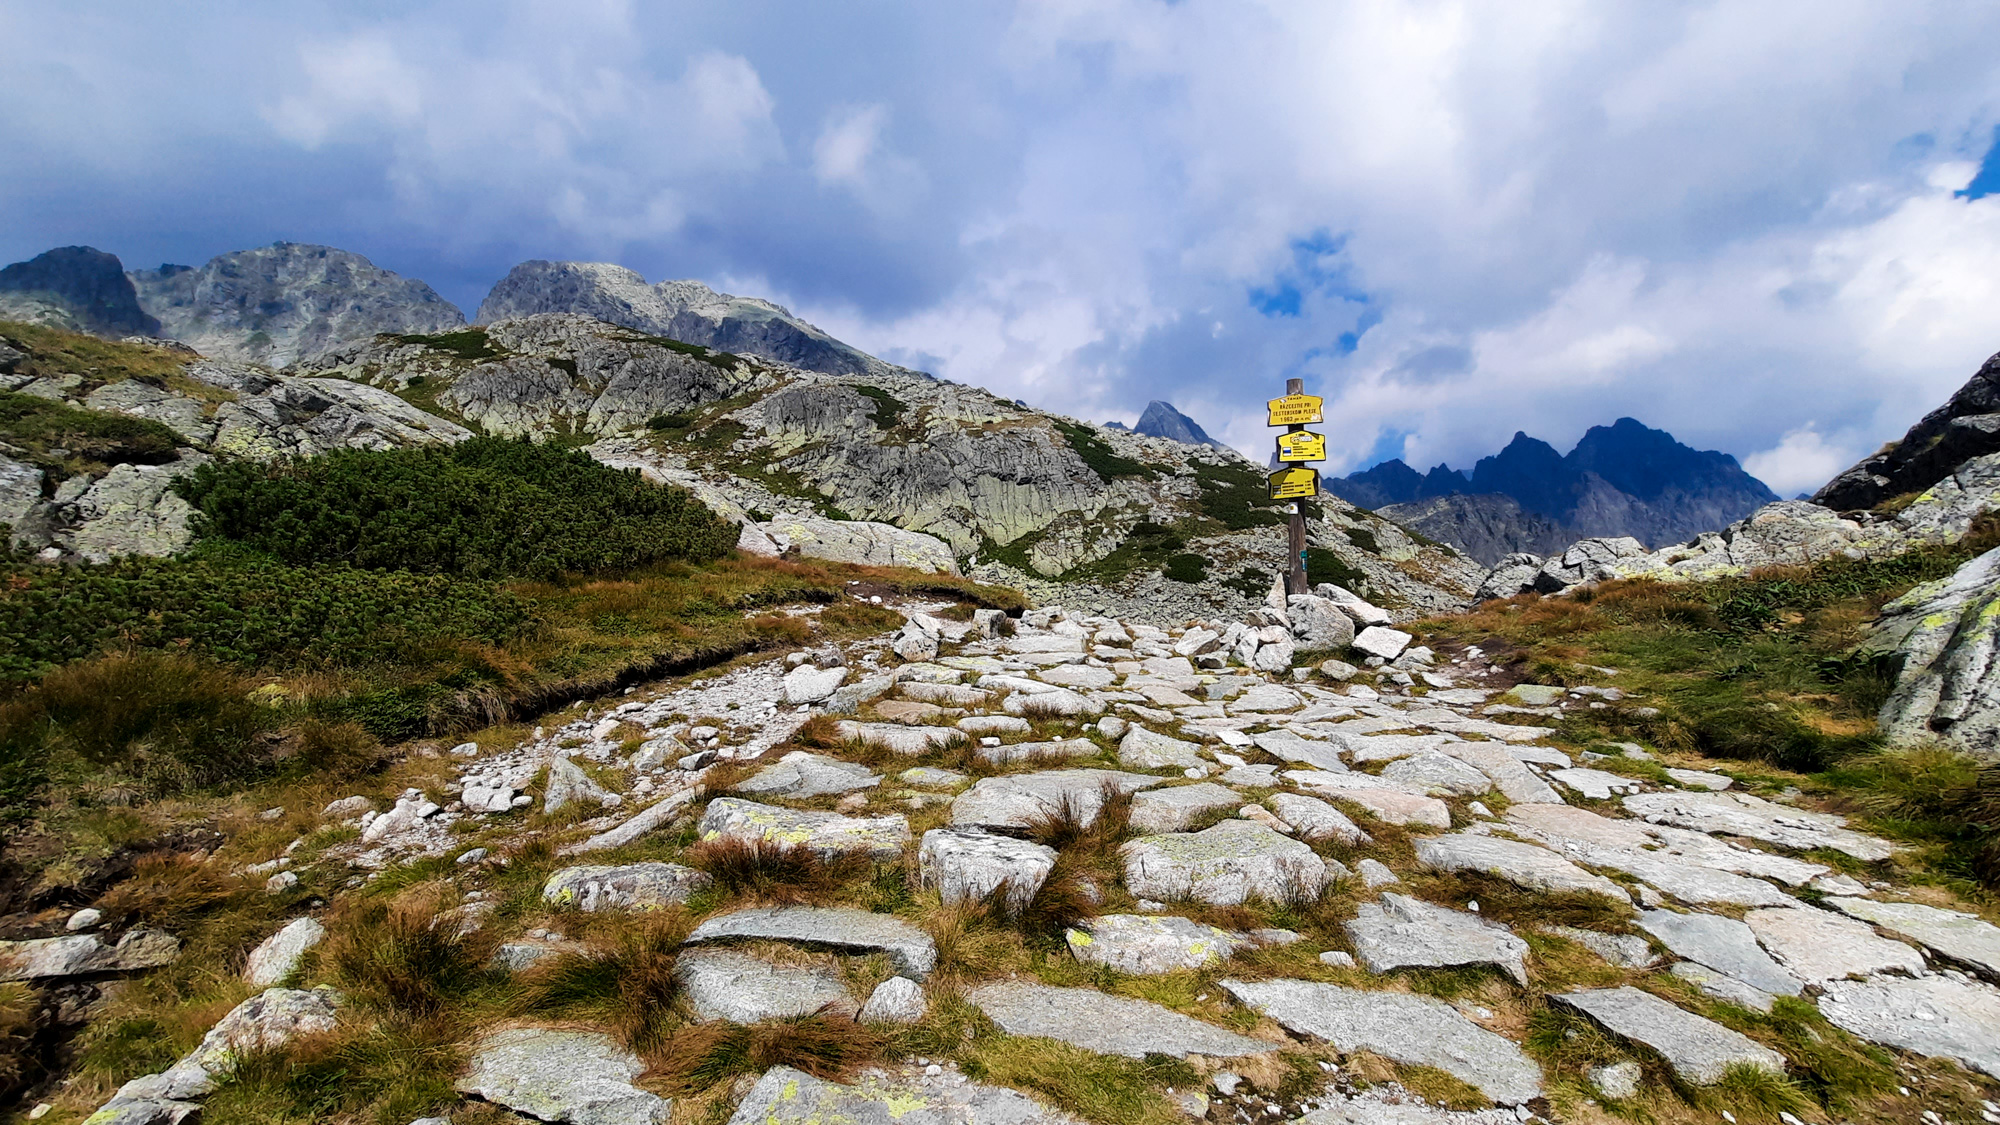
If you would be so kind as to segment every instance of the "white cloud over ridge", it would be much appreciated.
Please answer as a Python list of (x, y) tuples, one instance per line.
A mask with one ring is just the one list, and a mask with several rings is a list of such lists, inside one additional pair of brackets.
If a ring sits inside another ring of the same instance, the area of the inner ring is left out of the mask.
[[(0, 33), (46, 45), (33, 72), (0, 88), (0, 156), (36, 175), (0, 188), (0, 207), (26, 218), (6, 246), (17, 257), (90, 235), (89, 214), (130, 214), (166, 233), (139, 239), (185, 261), (275, 237), (338, 239), (408, 274), (451, 273), (468, 305), (519, 256), (614, 259), (654, 277), (695, 275), (775, 299), (875, 353), (1082, 417), (1134, 419), (1149, 398), (1167, 398), (1247, 452), (1266, 447), (1260, 399), (1295, 375), (1329, 396), (1330, 446), (1351, 467), (1398, 434), (1407, 461), (1467, 465), (1521, 429), (1561, 446), (1623, 414), (1737, 455), (1787, 496), (1899, 433), (2000, 348), (2000, 198), (1959, 198), (2000, 122), (1999, 9), (1944, 3), (1554, 3), (1036, 0), (1005, 8), (640, 5), (619, 2), (402, 5), (386, 15), (226, 4), (193, 19), (135, 4), (21, 0), (0, 11)], [(177, 247), (175, 214), (214, 194), (247, 155), (272, 164), (275, 201), (244, 207), (236, 242)], [(289, 184), (334, 173), (334, 207), (280, 207)]]

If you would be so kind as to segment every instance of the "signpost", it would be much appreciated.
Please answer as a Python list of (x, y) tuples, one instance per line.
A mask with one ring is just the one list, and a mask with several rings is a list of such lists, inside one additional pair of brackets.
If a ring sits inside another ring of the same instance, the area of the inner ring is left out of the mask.
[(1276, 437), (1276, 459), (1287, 466), (1269, 475), (1268, 482), (1270, 500), (1291, 500), (1289, 516), (1290, 561), (1286, 577), (1287, 594), (1307, 594), (1306, 559), (1307, 546), (1304, 501), (1319, 495), (1319, 473), (1298, 463), (1325, 460), (1325, 436), (1305, 429), (1306, 424), (1323, 422), (1323, 398), (1304, 394), (1302, 379), (1287, 380), (1286, 396), (1268, 401), (1269, 425), (1286, 429)]

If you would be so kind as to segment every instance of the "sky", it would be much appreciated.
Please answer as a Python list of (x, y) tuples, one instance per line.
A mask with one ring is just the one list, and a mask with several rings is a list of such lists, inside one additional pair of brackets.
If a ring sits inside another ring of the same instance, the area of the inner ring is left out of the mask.
[(1009, 3), (529, 2), (161, 3), (0, 0), (0, 41), (13, 44), (0, 112), (0, 262), (75, 243), (112, 251), (134, 269), (289, 240), (335, 245), (429, 283), (468, 312), (514, 263), (534, 258), (619, 262), (654, 280), (694, 277), (728, 292), (767, 297), (873, 354), (1080, 418), (1133, 422), (1151, 398), (1169, 399), (1217, 436), (1261, 459), (1270, 444), (1261, 403), (1294, 377), (1327, 399), (1330, 471), (1387, 459), (1466, 467), (1522, 430), (1567, 450), (1588, 427), (1630, 415), (1699, 447), (1727, 450), (1784, 496), (1810, 490), (1938, 405), (2000, 345), (2000, 59), (2000, 6), (1962, 3), (1787, 3), (1091, 0)]

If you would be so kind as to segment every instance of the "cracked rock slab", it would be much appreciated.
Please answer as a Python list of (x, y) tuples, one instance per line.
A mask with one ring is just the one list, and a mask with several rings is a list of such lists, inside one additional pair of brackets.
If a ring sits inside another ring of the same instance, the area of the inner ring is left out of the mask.
[(1921, 944), (1939, 954), (1968, 966), (1985, 976), (2000, 980), (2000, 929), (1971, 914), (1904, 902), (1884, 902), (1860, 898), (1834, 897), (1826, 901), (1844, 913)]
[(547, 1122), (565, 1122), (571, 1125), (660, 1125), (667, 1120), (672, 1102), (631, 1085), (645, 1069), (645, 1063), (602, 1033), (550, 1028), (512, 1028), (490, 1034), (474, 1046), (468, 1073), (457, 1081), (454, 1089)]
[(910, 836), (907, 820), (900, 815), (856, 819), (831, 812), (797, 810), (732, 798), (718, 798), (710, 802), (700, 822), (699, 831), (701, 841), (740, 840), (804, 846), (824, 856), (863, 853), (881, 862), (899, 858)]
[(1099, 1053), (1138, 1058), (1157, 1053), (1179, 1058), (1188, 1054), (1231, 1057), (1275, 1051), (1278, 1045), (1237, 1034), (1146, 1001), (1112, 996), (1090, 989), (1053, 987), (1024, 981), (1002, 981), (968, 990), (966, 998), (1010, 1035), (1055, 1039)]
[(1858, 982), (1834, 981), (1826, 984), (1818, 1006), (1829, 1021), (1863, 1040), (1931, 1056), (1951, 1058), (1986, 1074), (2000, 1079), (2000, 988), (1936, 976), (1914, 980), (1880, 979)]
[(896, 1074), (878, 1069), (861, 1072), (851, 1084), (834, 1083), (782, 1065), (765, 1071), (740, 1104), (727, 1125), (1086, 1125), (1080, 1120), (1014, 1090), (967, 1081), (960, 1075), (923, 1076)]
[(1101, 915), (1080, 928), (1067, 930), (1066, 941), (1073, 956), (1083, 963), (1104, 965), (1125, 973), (1151, 975), (1186, 969), (1200, 969), (1229, 957), (1239, 948), (1249, 944), (1246, 940), (1221, 929), (1174, 915)]
[(1530, 949), (1526, 942), (1495, 922), (1395, 893), (1384, 893), (1378, 903), (1362, 903), (1343, 927), (1362, 966), (1378, 974), (1409, 967), (1455, 967), (1486, 964), (1500, 968), (1525, 988), (1528, 983), (1524, 963)]
[(698, 1018), (703, 1021), (721, 1020), (744, 1024), (766, 1020), (808, 1015), (828, 1005), (854, 1007), (838, 972), (830, 967), (778, 965), (729, 949), (695, 949), (682, 953), (676, 960), (674, 972)]
[(1325, 863), (1308, 845), (1280, 834), (1263, 825), (1243, 820), (1227, 820), (1199, 833), (1172, 833), (1142, 837), (1121, 846), (1126, 887), (1136, 896), (1164, 901), (1191, 899), (1216, 905), (1237, 905), (1254, 898), (1274, 902), (1308, 901), (1318, 896), (1330, 877)]
[(115, 945), (107, 944), (99, 934), (90, 933), (29, 940), (0, 942), (0, 981), (40, 980), (110, 972), (125, 972), (158, 967), (167, 964), (179, 954), (180, 940), (158, 930), (136, 929), (124, 934)]
[(1436, 1067), (1476, 1087), (1489, 1098), (1504, 1105), (1519, 1105), (1542, 1095), (1542, 1077), (1539, 1068), (1512, 1041), (1478, 1026), (1443, 1001), (1404, 993), (1357, 990), (1336, 985), (1296, 980), (1243, 981), (1227, 979), (1220, 982), (1237, 1000), (1261, 1012), (1295, 1033), (1313, 1035), (1348, 1053), (1366, 1050), (1400, 1063)]
[(1458, 833), (1412, 840), (1418, 861), (1430, 869), (1445, 871), (1478, 871), (1507, 880), (1526, 889), (1546, 892), (1579, 891), (1599, 894), (1620, 903), (1630, 903), (1629, 895), (1614, 882), (1586, 871), (1553, 851), (1534, 845), (1488, 836)]
[(1134, 724), (1119, 743), (1118, 757), (1121, 765), (1136, 769), (1180, 769), (1205, 767), (1208, 763), (1200, 756), (1198, 744), (1158, 734), (1142, 726)]
[(1282, 776), (1296, 785), (1360, 807), (1383, 822), (1394, 825), (1417, 825), (1447, 829), (1450, 825), (1450, 808), (1441, 800), (1402, 788), (1368, 775), (1325, 771), (1286, 771)]
[(1801, 992), (1801, 982), (1774, 960), (1758, 943), (1755, 932), (1746, 923), (1717, 915), (1656, 910), (1642, 910), (1638, 924), (1679, 957), (1706, 966), (1767, 994), (1796, 996)]
[(844, 952), (886, 952), (901, 974), (921, 981), (937, 966), (936, 944), (920, 929), (895, 917), (847, 907), (776, 906), (751, 908), (708, 918), (689, 935), (687, 944), (737, 940), (771, 940)]
[(1586, 990), (1552, 995), (1549, 999), (1580, 1012), (1614, 1034), (1657, 1051), (1683, 1080), (1698, 1085), (1714, 1085), (1733, 1066), (1751, 1066), (1779, 1076), (1784, 1073), (1785, 1057), (1724, 1026), (1684, 1010), (1652, 994), (1629, 986), (1607, 989)]
[(1297, 794), (1278, 793), (1269, 798), (1268, 805), (1273, 812), (1305, 840), (1333, 839), (1351, 845), (1372, 843), (1373, 839), (1347, 816), (1327, 802)]
[(1920, 952), (1908, 944), (1879, 936), (1867, 923), (1825, 910), (1802, 906), (1755, 909), (1744, 918), (1763, 946), (1794, 975), (1811, 984), (1893, 970), (1920, 977), (1928, 971)]
[(1845, 818), (1785, 806), (1738, 792), (1661, 792), (1628, 796), (1621, 801), (1630, 814), (1648, 820), (1703, 832), (1742, 836), (1801, 850), (1832, 848), (1869, 863), (1889, 859), (1895, 848), (1886, 841), (1844, 828)]

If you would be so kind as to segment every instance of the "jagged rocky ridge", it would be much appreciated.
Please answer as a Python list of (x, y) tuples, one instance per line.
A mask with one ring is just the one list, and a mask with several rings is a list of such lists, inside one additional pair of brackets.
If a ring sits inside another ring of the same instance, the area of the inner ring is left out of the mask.
[[(1149, 402), (1131, 431), (1145, 436), (1158, 437), (1190, 444), (1223, 448), (1223, 444), (1209, 436), (1199, 424), (1166, 401), (1154, 400)], [(1108, 428), (1127, 429), (1121, 423), (1106, 423)]]
[(516, 265), (482, 300), (476, 319), (480, 325), (552, 312), (578, 314), (652, 334), (727, 352), (755, 356), (800, 368), (834, 374), (865, 374), (897, 369), (830, 336), (773, 302), (718, 293), (694, 280), (664, 281), (651, 286), (635, 271), (608, 263), (553, 262), (537, 260)]
[[(8, 377), (21, 392), (162, 421), (187, 440), (185, 455), (171, 465), (119, 466), (103, 478), (76, 477), (52, 489), (35, 468), (12, 460), (6, 470), (17, 541), (54, 559), (170, 553), (189, 542), (188, 509), (170, 490), (171, 479), (208, 456), (271, 456), (460, 439), (470, 432), (588, 441), (594, 457), (695, 491), (711, 508), (747, 524), (745, 548), (951, 569), (969, 565), (981, 577), (1162, 620), (1241, 608), (1261, 600), (1283, 562), (1282, 518), (1262, 504), (1262, 470), (1230, 452), (1084, 426), (925, 375), (888, 367), (870, 376), (838, 376), (722, 353), (572, 314), (549, 313), (438, 336), (382, 335), (276, 372), (258, 366), (179, 357), (185, 378), (154, 381)], [(1456, 552), (1418, 541), (1387, 521), (1335, 501), (1317, 507), (1311, 534), (1320, 566), (1407, 616), (1450, 608), (1469, 596), (1482, 571)]]
[(1693, 449), (1628, 417), (1608, 427), (1592, 427), (1569, 454), (1563, 456), (1546, 443), (1519, 432), (1501, 453), (1479, 460), (1470, 475), (1439, 464), (1423, 475), (1396, 459), (1326, 484), (1331, 492), (1460, 548), (1490, 566), (1511, 552), (1551, 553), (1580, 538), (1631, 537), (1647, 544), (1663, 544), (1719, 528), (1778, 498), (1726, 454)]
[(50, 250), (29, 261), (14, 263), (0, 270), (0, 319), (11, 319), (115, 338), (131, 335), (160, 336), (162, 324), (141, 307), (133, 285), (116, 256), (88, 247), (74, 246)]

